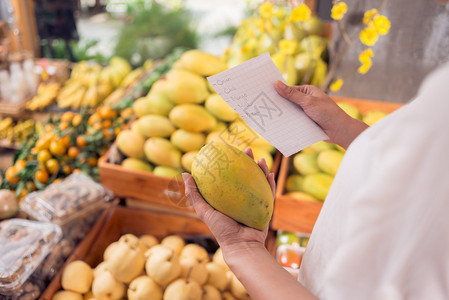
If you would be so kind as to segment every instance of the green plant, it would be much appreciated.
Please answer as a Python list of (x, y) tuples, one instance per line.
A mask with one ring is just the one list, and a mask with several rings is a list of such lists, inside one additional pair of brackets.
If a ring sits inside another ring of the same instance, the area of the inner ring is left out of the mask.
[(194, 30), (193, 21), (188, 11), (183, 7), (170, 8), (152, 0), (145, 3), (139, 2), (134, 2), (128, 3), (127, 17), (130, 21), (124, 25), (119, 34), (117, 43), (113, 54), (125, 58), (135, 66), (141, 65), (145, 60), (150, 59), (156, 60), (164, 57), (178, 47), (194, 48), (197, 46), (198, 36)]

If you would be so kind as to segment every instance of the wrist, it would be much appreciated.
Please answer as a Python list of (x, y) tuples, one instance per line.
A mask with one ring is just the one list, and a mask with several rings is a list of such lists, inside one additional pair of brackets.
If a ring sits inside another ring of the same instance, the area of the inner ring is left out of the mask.
[(361, 121), (348, 116), (350, 118), (346, 122), (342, 123), (338, 131), (334, 142), (346, 150), (349, 146), (357, 137), (360, 134), (370, 126)]
[(245, 262), (248, 257), (252, 257), (260, 255), (264, 253), (268, 253), (267, 248), (266, 250), (265, 245), (259, 242), (242, 242), (234, 244), (226, 245), (221, 246), (224, 260), (231, 269), (235, 266)]

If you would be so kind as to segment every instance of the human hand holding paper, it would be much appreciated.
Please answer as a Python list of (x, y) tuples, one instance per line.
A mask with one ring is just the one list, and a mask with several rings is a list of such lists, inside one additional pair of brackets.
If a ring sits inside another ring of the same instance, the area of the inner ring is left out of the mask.
[(268, 53), (264, 53), (237, 66), (228, 70), (207, 78), (215, 90), (243, 119), (249, 126), (265, 138), (285, 156), (289, 156), (312, 144), (329, 138), (320, 127), (305, 114), (301, 107), (285, 99), (275, 91), (274, 85), (279, 80), (284, 81), (281, 74), (272, 61)]

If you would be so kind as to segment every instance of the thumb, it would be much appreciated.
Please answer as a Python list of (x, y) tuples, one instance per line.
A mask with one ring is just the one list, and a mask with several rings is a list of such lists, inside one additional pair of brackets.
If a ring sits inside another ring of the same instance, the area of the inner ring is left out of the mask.
[(305, 94), (295, 87), (292, 87), (285, 84), (281, 81), (277, 81), (275, 85), (275, 88), (278, 93), (279, 94), (290, 101), (299, 105), (302, 107), (308, 99), (309, 95)]

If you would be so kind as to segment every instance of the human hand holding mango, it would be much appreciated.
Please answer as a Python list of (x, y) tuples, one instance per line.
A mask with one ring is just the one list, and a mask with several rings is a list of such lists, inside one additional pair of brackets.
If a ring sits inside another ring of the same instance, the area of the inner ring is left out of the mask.
[(329, 138), (328, 142), (336, 144), (346, 149), (357, 136), (369, 126), (359, 120), (354, 119), (344, 112), (328, 95), (318, 88), (312, 85), (292, 86), (286, 85), (279, 80), (275, 85), (276, 91), (283, 97), (300, 106), (309, 117), (322, 128)]
[[(275, 189), (274, 174), (270, 173), (264, 159), (260, 159), (256, 166), (251, 149), (245, 149), (245, 154), (229, 145), (223, 144), (224, 147), (229, 148), (231, 152), (227, 152), (229, 161), (233, 161), (242, 168), (247, 168), (252, 173), (252, 177), (248, 181), (253, 182), (253, 186), (246, 186), (249, 190), (256, 192), (265, 192), (250, 209), (250, 211), (246, 210), (237, 209), (237, 213), (243, 213), (247, 218), (249, 222), (256, 221), (256, 223), (247, 223), (253, 226), (257, 226), (260, 228), (256, 229), (243, 225), (230, 217), (213, 208), (202, 196), (196, 182), (192, 176), (186, 173), (183, 174), (186, 195), (190, 200), (198, 215), (208, 226), (222, 248), (225, 255), (228, 249), (232, 248), (237, 249), (250, 245), (264, 247), (268, 229), (268, 223), (271, 218)], [(224, 190), (227, 193), (222, 195), (221, 201), (225, 203), (227, 201), (235, 201), (238, 195), (232, 195), (231, 189), (233, 184), (228, 184)], [(209, 179), (212, 183), (208, 187), (217, 191), (220, 189), (219, 184), (220, 179), (211, 177)], [(231, 178), (237, 180), (241, 174), (232, 171)], [(255, 171), (247, 164), (250, 159), (257, 169)], [(261, 207), (259, 201), (272, 201)], [(195, 169), (192, 165), (192, 172), (195, 177)], [(246, 183), (242, 183), (240, 188), (244, 188)], [(240, 190), (243, 194), (248, 191)], [(240, 220), (240, 222), (245, 222), (245, 220)], [(269, 196), (266, 194), (268, 189)], [(232, 215), (231, 211), (228, 215)], [(256, 212), (255, 219), (253, 217)], [(217, 175), (209, 174), (211, 176)]]

